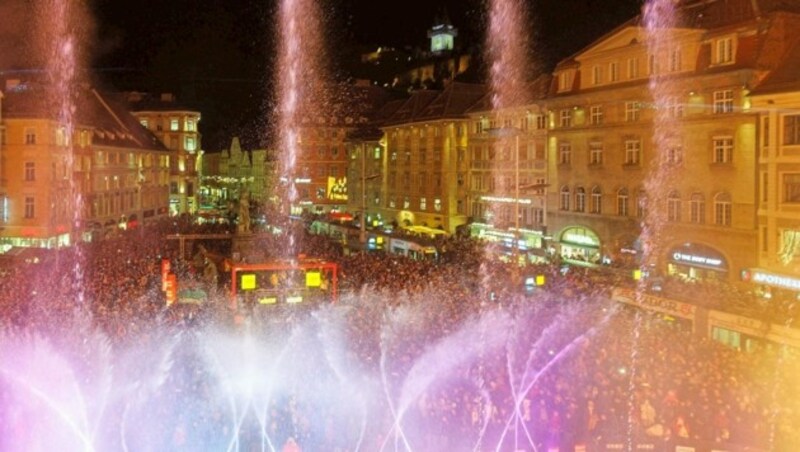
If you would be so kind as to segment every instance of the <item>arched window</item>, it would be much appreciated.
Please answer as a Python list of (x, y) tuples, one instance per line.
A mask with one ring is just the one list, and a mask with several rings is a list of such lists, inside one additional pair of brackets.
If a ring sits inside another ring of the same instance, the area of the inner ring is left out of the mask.
[(594, 186), (592, 190), (591, 197), (592, 197), (591, 204), (591, 212), (597, 214), (602, 214), (602, 189), (598, 186)]
[(716, 195), (714, 199), (714, 221), (716, 225), (723, 226), (731, 226), (732, 222), (732, 203), (730, 194), (723, 192)]
[(637, 190), (636, 207), (636, 216), (641, 219), (645, 218), (647, 214), (648, 203), (646, 193), (642, 190)]
[(570, 208), (570, 190), (568, 186), (562, 186), (560, 193), (560, 210), (568, 211)]
[(691, 195), (690, 202), (691, 217), (690, 220), (692, 223), (699, 224), (705, 224), (705, 200), (703, 195), (699, 193), (695, 193)]
[(681, 203), (680, 194), (676, 191), (672, 191), (668, 194), (667, 201), (667, 220), (671, 222), (681, 222)]
[(585, 203), (586, 205), (585, 191), (583, 187), (577, 187), (575, 194), (575, 212), (585, 212)]
[(629, 194), (627, 188), (623, 188), (617, 191), (617, 215), (622, 216), (628, 216)]

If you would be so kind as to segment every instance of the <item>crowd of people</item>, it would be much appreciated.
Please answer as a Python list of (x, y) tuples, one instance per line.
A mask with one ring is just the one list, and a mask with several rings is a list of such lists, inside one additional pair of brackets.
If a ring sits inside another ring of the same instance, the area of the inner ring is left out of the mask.
[[(292, 231), (297, 252), (339, 263), (340, 306), (347, 311), (344, 335), (348, 358), (376, 376), (397, 400), (409, 397), (398, 429), (398, 414), (390, 396), (378, 402), (363, 440), (367, 451), (407, 442), (413, 450), (463, 450), (501, 445), (501, 450), (539, 450), (559, 446), (566, 450), (579, 443), (592, 447), (609, 444), (652, 444), (656, 451), (678, 444), (785, 451), (800, 448), (800, 391), (792, 377), (800, 372), (799, 352), (766, 342), (755, 352), (737, 351), (695, 334), (672, 319), (618, 305), (608, 299), (613, 286), (632, 282), (617, 274), (547, 265), (525, 270), (545, 275), (548, 284), (532, 293), (519, 291), (519, 271), (486, 257), (480, 243), (467, 238), (444, 238), (438, 260), (417, 260), (386, 253), (350, 253), (325, 237), (305, 234), (300, 227)], [(5, 336), (35, 333), (64, 339), (74, 336), (76, 327), (100, 329), (117, 348), (134, 347), (162, 328), (189, 328), (185, 313), (165, 306), (160, 267), (162, 259), (169, 259), (181, 284), (201, 279), (188, 256), (180, 256), (175, 241), (164, 240), (167, 233), (226, 232), (207, 225), (200, 230), (188, 220), (172, 220), (56, 251), (38, 263), (3, 267), (4, 290), (0, 292), (0, 326)], [(290, 394), (271, 406), (264, 422), (289, 450), (349, 450), (335, 430), (336, 410), (323, 408), (299, 394)], [(210, 300), (202, 321), (223, 324), (236, 334), (223, 279), (218, 287), (209, 288)], [(260, 234), (256, 245), (279, 258), (287, 248), (286, 236)], [(415, 368), (435, 356), (439, 374), (417, 387), (410, 385)], [(189, 450), (191, 432), (184, 419), (174, 424), (171, 439), (175, 450)], [(684, 287), (668, 281), (661, 290), (667, 293), (685, 292)], [(242, 435), (259, 437), (259, 430), (242, 425)], [(227, 248), (207, 244), (211, 252), (226, 253)], [(685, 301), (701, 303), (705, 301), (686, 296)], [(9, 386), (0, 384), (0, 398)], [(231, 433), (219, 425), (214, 431)], [(0, 433), (11, 427), (0, 424)]]

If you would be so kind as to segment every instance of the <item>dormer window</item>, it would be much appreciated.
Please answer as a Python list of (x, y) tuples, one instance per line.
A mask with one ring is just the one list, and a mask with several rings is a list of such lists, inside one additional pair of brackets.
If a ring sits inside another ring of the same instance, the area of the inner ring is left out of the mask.
[(572, 89), (574, 75), (574, 71), (570, 70), (568, 71), (564, 71), (559, 74), (558, 79), (558, 92), (568, 91)]
[(716, 65), (732, 64), (734, 61), (734, 41), (733, 37), (730, 36), (721, 38), (714, 41), (713, 56), (713, 63)]

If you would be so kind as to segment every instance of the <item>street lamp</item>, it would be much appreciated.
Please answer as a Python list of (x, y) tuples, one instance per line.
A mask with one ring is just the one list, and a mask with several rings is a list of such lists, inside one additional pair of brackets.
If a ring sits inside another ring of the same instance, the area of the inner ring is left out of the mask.
[(367, 210), (366, 187), (366, 181), (375, 179), (380, 177), (380, 174), (374, 174), (367, 176), (366, 173), (366, 143), (361, 143), (361, 208), (360, 221), (359, 242), (363, 247), (366, 243), (366, 214)]

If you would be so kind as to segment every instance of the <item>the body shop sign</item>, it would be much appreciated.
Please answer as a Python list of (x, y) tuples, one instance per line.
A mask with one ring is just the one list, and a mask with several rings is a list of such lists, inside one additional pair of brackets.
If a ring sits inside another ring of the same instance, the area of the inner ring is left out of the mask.
[(727, 271), (727, 262), (723, 255), (711, 247), (695, 244), (688, 244), (672, 249), (669, 255), (672, 262), (689, 266), (700, 267), (721, 271)]

